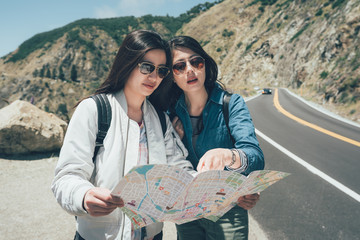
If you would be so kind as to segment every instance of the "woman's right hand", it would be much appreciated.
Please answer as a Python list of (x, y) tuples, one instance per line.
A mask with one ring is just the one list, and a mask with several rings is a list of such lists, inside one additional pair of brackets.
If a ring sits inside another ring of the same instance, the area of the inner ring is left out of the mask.
[(179, 116), (175, 116), (172, 121), (172, 124), (174, 128), (178, 134), (181, 140), (184, 136), (184, 130), (183, 125), (181, 121), (178, 117)]
[(251, 194), (239, 197), (237, 201), (237, 205), (245, 209), (245, 210), (249, 210), (253, 208), (259, 200), (260, 198), (260, 193), (254, 193), (256, 194)]
[(109, 214), (118, 207), (123, 207), (124, 203), (122, 199), (118, 196), (111, 195), (111, 194), (110, 190), (103, 188), (97, 188), (97, 187), (91, 189), (87, 191), (84, 197), (83, 204), (85, 210), (92, 216), (104, 216)]

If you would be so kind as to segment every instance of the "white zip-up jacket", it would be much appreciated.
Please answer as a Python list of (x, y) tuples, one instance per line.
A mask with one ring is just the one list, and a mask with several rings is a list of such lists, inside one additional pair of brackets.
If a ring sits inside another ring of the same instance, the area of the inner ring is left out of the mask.
[[(138, 157), (140, 132), (139, 124), (127, 117), (127, 105), (124, 91), (113, 94), (107, 94), (112, 110), (112, 120), (107, 134), (104, 140), (104, 146), (100, 148), (94, 165), (92, 160), (98, 127), (98, 115), (95, 101), (89, 98), (82, 101), (76, 109), (69, 124), (55, 171), (55, 177), (52, 183), (52, 190), (59, 204), (69, 213), (77, 216), (77, 230), (81, 236), (87, 240), (118, 239), (131, 239), (131, 223), (118, 207), (110, 215), (99, 217), (91, 217), (84, 209), (82, 205), (85, 193), (91, 188), (98, 187), (106, 188), (112, 191), (122, 177), (136, 165)], [(191, 163), (186, 158), (188, 153), (171, 124), (170, 119), (166, 115), (167, 130), (164, 138), (159, 118), (153, 106), (146, 99), (142, 108), (147, 137), (149, 160), (149, 164), (169, 164), (178, 166), (194, 173)], [(162, 230), (163, 223), (148, 225), (146, 230), (148, 239), (154, 236)]]

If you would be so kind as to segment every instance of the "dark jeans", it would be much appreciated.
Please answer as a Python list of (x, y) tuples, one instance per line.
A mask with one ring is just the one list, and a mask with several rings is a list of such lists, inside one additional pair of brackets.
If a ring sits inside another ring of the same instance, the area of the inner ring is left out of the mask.
[(248, 240), (248, 212), (244, 209), (238, 206), (235, 206), (225, 214), (221, 218), (215, 222), (204, 218), (190, 222), (179, 225), (177, 223), (176, 226), (178, 236), (178, 240), (200, 240), (204, 239), (211, 240)]
[(74, 240), (85, 240), (85, 239), (81, 237), (79, 233), (78, 234), (77, 230), (74, 238)]
[[(154, 236), (153, 240), (162, 240), (163, 234), (162, 230), (160, 233), (155, 236)], [(74, 238), (74, 240), (85, 240), (84, 237), (83, 239), (77, 231)]]

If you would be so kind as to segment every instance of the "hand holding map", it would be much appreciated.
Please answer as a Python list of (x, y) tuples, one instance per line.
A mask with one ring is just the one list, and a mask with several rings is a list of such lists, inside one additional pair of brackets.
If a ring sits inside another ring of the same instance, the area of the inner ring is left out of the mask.
[(136, 228), (145, 226), (155, 222), (161, 222), (168, 221), (180, 224), (195, 220), (201, 218), (205, 218), (216, 221), (235, 205), (237, 200), (241, 196), (261, 192), (269, 186), (274, 183), (289, 175), (289, 173), (268, 170), (254, 171), (247, 177), (236, 172), (215, 170), (203, 172), (194, 177), (186, 171), (175, 166), (167, 165), (141, 165), (133, 168), (118, 184), (112, 192), (113, 195), (120, 195), (126, 205), (121, 209), (130, 219)]

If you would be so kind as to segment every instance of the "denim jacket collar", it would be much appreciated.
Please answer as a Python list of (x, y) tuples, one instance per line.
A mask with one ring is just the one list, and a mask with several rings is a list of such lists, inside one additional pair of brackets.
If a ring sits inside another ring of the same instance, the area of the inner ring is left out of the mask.
[[(219, 84), (216, 83), (213, 89), (210, 94), (208, 102), (209, 101), (211, 101), (217, 104), (222, 104), (223, 94), (224, 94), (222, 89)], [(181, 107), (185, 109), (187, 109), (186, 103), (185, 100), (185, 95), (186, 94), (182, 93), (179, 98), (175, 106), (175, 109), (179, 107)]]

